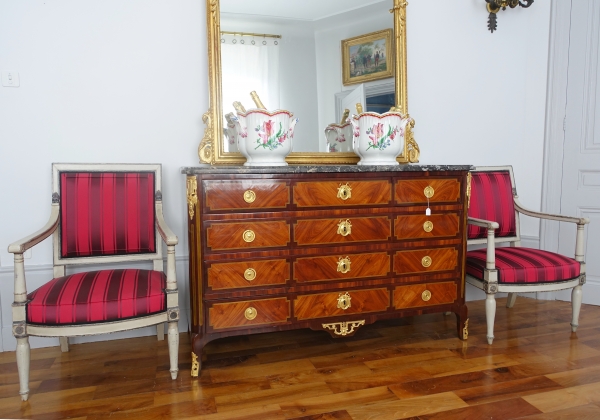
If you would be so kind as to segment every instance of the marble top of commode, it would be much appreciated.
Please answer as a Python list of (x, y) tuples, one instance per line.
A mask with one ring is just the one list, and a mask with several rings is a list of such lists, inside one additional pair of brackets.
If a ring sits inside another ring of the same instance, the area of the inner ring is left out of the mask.
[(200, 174), (285, 174), (308, 173), (349, 173), (372, 172), (415, 172), (438, 171), (468, 171), (475, 168), (470, 165), (434, 165), (405, 164), (401, 165), (374, 165), (370, 166), (366, 165), (294, 165), (274, 167), (268, 167), (225, 165), (213, 166), (209, 165), (205, 165), (193, 167), (181, 167), (181, 173), (189, 175)]

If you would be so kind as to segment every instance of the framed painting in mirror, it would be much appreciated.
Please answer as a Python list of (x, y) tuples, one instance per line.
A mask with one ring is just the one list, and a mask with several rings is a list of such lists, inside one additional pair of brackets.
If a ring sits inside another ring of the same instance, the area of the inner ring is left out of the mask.
[(393, 33), (392, 29), (386, 29), (384, 30), (375, 32), (343, 40), (341, 44), (342, 50), (342, 72), (344, 85), (349, 85), (393, 77), (394, 73), (393, 42)]

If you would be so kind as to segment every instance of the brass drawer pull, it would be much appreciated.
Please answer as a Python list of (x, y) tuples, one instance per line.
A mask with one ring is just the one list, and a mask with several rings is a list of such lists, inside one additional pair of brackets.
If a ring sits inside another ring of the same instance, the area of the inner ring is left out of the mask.
[(256, 236), (254, 232), (251, 230), (247, 230), (243, 232), (243, 240), (248, 243), (253, 242)]
[(257, 314), (257, 310), (253, 307), (250, 307), (246, 309), (244, 313), (245, 318), (251, 321), (252, 320), (256, 318)]
[(256, 198), (256, 195), (254, 191), (250, 190), (246, 190), (243, 195), (243, 198), (245, 202), (250, 203), (254, 202)]
[(426, 268), (431, 266), (432, 262), (432, 261), (431, 257), (427, 256), (426, 256), (421, 259), (422, 266)]
[(252, 268), (247, 268), (244, 273), (244, 277), (247, 281), (251, 282), (252, 281), (256, 278), (256, 271)]
[(345, 294), (340, 294), (337, 300), (337, 308), (339, 308), (343, 310), (345, 310), (351, 307), (351, 298), (348, 292), (343, 293)]
[(347, 218), (345, 221), (341, 219), (338, 225), (337, 233), (345, 237), (351, 234), (351, 223)]
[(426, 291), (423, 291), (421, 296), (422, 300), (426, 302), (430, 300), (432, 295), (430, 291), (428, 290), (424, 290)]
[(427, 199), (432, 198), (434, 195), (434, 190), (431, 186), (427, 186), (424, 190), (424, 194)]
[(423, 228), (425, 232), (431, 232), (433, 229), (433, 223), (431, 221), (427, 221), (423, 223)]
[(340, 257), (337, 263), (337, 271), (342, 273), (344, 274), (350, 272), (351, 264), (350, 258), (348, 256), (344, 257), (346, 258)]
[(344, 200), (351, 198), (351, 190), (352, 190), (349, 184), (347, 183), (344, 185), (340, 185), (338, 189), (337, 198)]

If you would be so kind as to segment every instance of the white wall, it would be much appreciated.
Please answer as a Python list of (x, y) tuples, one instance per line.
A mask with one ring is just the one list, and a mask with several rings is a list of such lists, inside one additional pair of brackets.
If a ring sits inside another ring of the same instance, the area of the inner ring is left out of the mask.
[[(187, 305), (187, 249), (184, 180), (178, 168), (197, 164), (197, 147), (204, 129), (201, 117), (208, 107), (205, 12), (203, 1), (133, 0), (0, 0), (0, 70), (18, 70), (22, 83), (19, 88), (0, 87), (0, 194), (3, 204), (0, 210), (0, 310), (4, 350), (15, 348), (10, 334), (12, 291), (12, 256), (5, 251), (9, 243), (44, 225), (50, 212), (50, 168), (52, 162), (157, 162), (163, 164), (163, 193), (166, 219), (181, 240), (177, 248), (181, 305)], [(483, 1), (412, 1), (408, 7), (408, 50), (409, 110), (417, 123), (415, 134), (421, 148), (422, 163), (476, 164), (513, 164), (522, 202), (535, 210), (540, 208), (547, 52), (550, 2), (537, 2), (530, 8), (500, 12), (498, 31), (491, 35), (486, 28), (487, 15)], [(50, 274), (51, 247), (48, 241), (37, 246), (26, 265), (32, 269), (29, 277), (34, 284)], [(537, 224), (524, 219), (522, 233), (535, 240), (539, 234)], [(324, 85), (342, 90), (340, 75), (329, 73)], [(348, 36), (331, 33), (331, 46)], [(186, 330), (184, 319), (179, 328)]]
[[(185, 213), (184, 176), (179, 173), (179, 167), (197, 164), (197, 147), (204, 130), (201, 116), (208, 109), (205, 11), (204, 2), (195, 0), (112, 0), (90, 1), (66, 0), (0, 0), (0, 70), (14, 70), (20, 73), (20, 88), (0, 87), (0, 193), (3, 204), (0, 209), (0, 297), (3, 346), (6, 351), (15, 348), (10, 331), (12, 294), (12, 254), (7, 253), (8, 244), (41, 228), (50, 214), (51, 162), (137, 162), (162, 163), (164, 211), (168, 223), (181, 240), (177, 248), (179, 289), (184, 293), (187, 283), (187, 236)], [(51, 276), (51, 244), (49, 239), (33, 249), (32, 257), (25, 262), (31, 283), (29, 290), (45, 276)], [(187, 305), (188, 295), (180, 292), (182, 304)], [(187, 330), (187, 322), (184, 316), (179, 327)]]

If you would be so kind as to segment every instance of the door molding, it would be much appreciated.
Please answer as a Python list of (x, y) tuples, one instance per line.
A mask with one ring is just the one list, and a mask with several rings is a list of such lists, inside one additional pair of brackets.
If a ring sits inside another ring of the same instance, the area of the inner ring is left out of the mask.
[[(563, 151), (565, 136), (564, 126), (566, 113), (568, 68), (571, 9), (571, 0), (552, 0), (551, 4), (548, 73), (544, 143), (544, 154), (542, 184), (542, 199), (541, 208), (543, 212), (561, 214), (561, 201), (563, 165)], [(540, 242), (541, 248), (550, 251), (557, 252), (559, 239), (559, 223), (541, 219), (540, 228)]]

